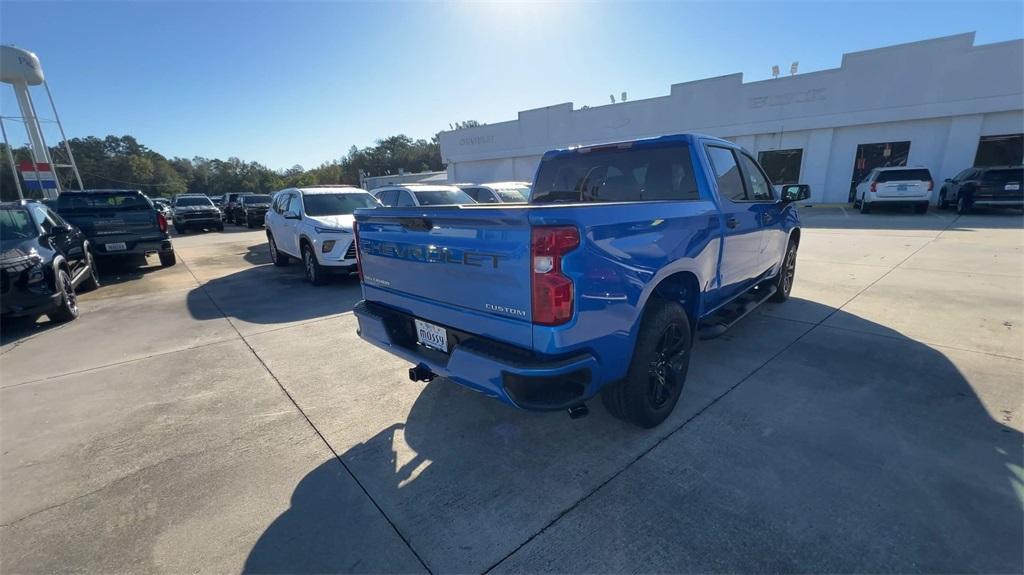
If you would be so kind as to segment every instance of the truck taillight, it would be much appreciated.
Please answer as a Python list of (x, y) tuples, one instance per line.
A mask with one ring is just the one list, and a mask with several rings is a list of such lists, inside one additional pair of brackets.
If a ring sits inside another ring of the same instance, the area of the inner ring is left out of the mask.
[(579, 246), (580, 240), (577, 228), (569, 226), (544, 226), (531, 228), (531, 241), (532, 319), (535, 324), (553, 326), (565, 323), (572, 318), (574, 303), (574, 287), (571, 279), (562, 273), (562, 257)]
[(360, 282), (363, 280), (363, 275), (361, 263), (361, 259), (359, 245), (359, 233), (358, 228), (359, 226), (357, 221), (353, 221), (353, 230), (355, 249), (357, 271)]
[(870, 192), (872, 193), (876, 193), (877, 189), (877, 184), (876, 182), (872, 182), (870, 186)]
[(161, 213), (157, 212), (156, 216), (159, 229), (160, 229), (161, 233), (166, 233), (168, 228), (168, 224), (165, 216)]

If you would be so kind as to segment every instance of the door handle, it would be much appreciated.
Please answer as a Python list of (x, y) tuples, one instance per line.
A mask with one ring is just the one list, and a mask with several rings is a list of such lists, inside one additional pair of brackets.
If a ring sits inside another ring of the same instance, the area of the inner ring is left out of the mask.
[(727, 221), (726, 223), (727, 227), (732, 228), (736, 228), (739, 224), (738, 220), (734, 217), (730, 217)]

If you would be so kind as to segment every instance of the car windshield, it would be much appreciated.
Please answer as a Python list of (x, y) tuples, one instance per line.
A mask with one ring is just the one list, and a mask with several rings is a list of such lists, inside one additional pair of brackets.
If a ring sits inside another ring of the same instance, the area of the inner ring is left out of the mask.
[(306, 215), (313, 216), (346, 215), (352, 214), (356, 209), (378, 207), (379, 203), (368, 193), (321, 193), (304, 195), (303, 199)]
[(503, 202), (526, 202), (529, 197), (530, 191), (529, 187), (525, 186), (521, 187), (496, 189), (494, 190), (499, 196)]
[(1013, 182), (1021, 182), (1024, 175), (1024, 169), (1019, 168), (1015, 169), (1003, 169), (991, 170), (985, 173), (982, 180), (987, 183), (994, 183), (1003, 184)]
[(153, 207), (142, 195), (136, 192), (85, 192), (81, 193), (66, 193), (59, 195), (57, 205), (58, 211), (95, 210), (109, 209), (114, 210), (149, 210)]
[(195, 206), (206, 206), (208, 207), (213, 205), (211, 201), (208, 198), (195, 196), (196, 197), (183, 197), (176, 199), (176, 207)]
[(420, 205), (444, 205), (467, 204), (472, 204), (476, 203), (471, 197), (461, 190), (436, 190), (432, 191), (422, 190), (414, 190), (414, 193)]
[(932, 179), (930, 173), (927, 169), (908, 169), (904, 170), (884, 170), (879, 172), (876, 182), (881, 183), (896, 181), (929, 181)]
[(24, 239), (35, 237), (38, 233), (36, 227), (32, 221), (27, 210), (18, 208), (13, 209), (6, 209), (0, 210), (0, 239), (4, 240), (11, 239)]
[(240, 201), (244, 204), (269, 204), (271, 200), (270, 195), (253, 195), (249, 196), (243, 196)]

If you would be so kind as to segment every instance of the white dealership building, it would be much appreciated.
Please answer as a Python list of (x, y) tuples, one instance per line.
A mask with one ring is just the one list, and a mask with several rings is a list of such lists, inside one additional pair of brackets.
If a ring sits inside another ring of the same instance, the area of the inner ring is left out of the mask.
[(580, 109), (568, 103), (519, 112), (516, 120), (441, 133), (440, 143), (450, 182), (477, 182), (531, 179), (542, 154), (550, 149), (686, 132), (698, 132), (729, 139), (745, 147), (757, 157), (775, 183), (810, 183), (814, 203), (847, 202), (852, 183), (872, 168), (883, 165), (915, 165), (928, 167), (936, 179), (951, 177), (964, 168), (979, 165), (1020, 164), (1024, 123), (1024, 39), (976, 46), (970, 33), (845, 54), (839, 68), (745, 83), (739, 73), (672, 85), (666, 96)]

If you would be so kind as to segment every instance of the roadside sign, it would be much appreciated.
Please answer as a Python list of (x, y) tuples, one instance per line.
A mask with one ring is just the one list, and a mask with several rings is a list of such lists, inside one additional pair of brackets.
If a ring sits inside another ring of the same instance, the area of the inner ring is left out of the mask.
[(28, 161), (21, 161), (18, 165), (18, 169), (22, 176), (25, 189), (31, 190), (58, 189), (56, 178), (51, 166), (49, 163), (35, 163)]

